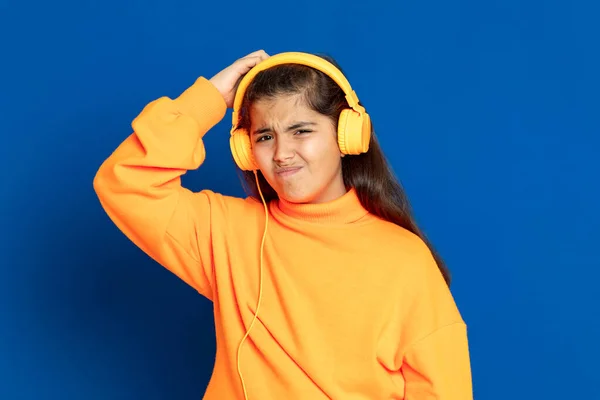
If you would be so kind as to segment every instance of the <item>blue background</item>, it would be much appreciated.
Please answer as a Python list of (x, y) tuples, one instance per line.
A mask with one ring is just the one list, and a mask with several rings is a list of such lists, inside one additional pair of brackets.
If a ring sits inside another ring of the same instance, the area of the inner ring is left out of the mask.
[[(110, 221), (101, 208), (91, 185), (100, 162), (130, 133), (130, 123), (148, 102), (161, 96), (176, 96), (201, 75), (210, 77), (239, 57), (262, 47), (271, 54), (284, 51), (325, 52), (337, 58), (370, 113), (386, 154), (409, 194), (419, 222), (448, 263), (454, 275), (453, 293), (469, 326), (475, 396), (477, 400), (524, 399), (599, 399), (600, 317), (598, 241), (600, 237), (598, 135), (600, 131), (598, 5), (578, 2), (498, 0), (492, 1), (310, 1), (296, 2), (102, 1), (23, 2), (0, 0), (0, 163), (2, 236), (0, 242), (0, 399), (200, 399), (211, 373), (215, 348), (211, 304), (134, 247)], [(184, 184), (193, 189), (209, 188), (231, 195), (243, 195), (228, 148), (229, 113), (206, 137), (208, 157), (203, 167), (184, 176)]]

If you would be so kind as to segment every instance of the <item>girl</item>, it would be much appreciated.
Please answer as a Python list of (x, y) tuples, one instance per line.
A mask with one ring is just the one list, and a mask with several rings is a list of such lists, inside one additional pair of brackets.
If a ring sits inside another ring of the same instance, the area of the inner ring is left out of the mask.
[[(271, 57), (261, 50), (243, 57), (208, 80), (202, 76), (176, 99), (162, 97), (148, 104), (132, 123), (133, 131), (101, 166), (93, 182), (100, 202), (115, 225), (143, 251), (213, 302), (217, 344), (215, 366), (204, 399), (421, 399), (472, 400), (471, 374), (466, 328), (449, 289), (449, 275), (442, 261), (435, 254), (413, 221), (404, 192), (391, 173), (372, 130), (368, 115), (334, 60), (303, 53), (283, 53)], [(218, 194), (207, 189), (195, 193), (181, 186), (181, 175), (200, 166), (206, 157), (202, 137), (225, 116), (227, 108), (233, 108), (231, 147), (235, 162), (245, 174), (250, 196), (243, 199)]]

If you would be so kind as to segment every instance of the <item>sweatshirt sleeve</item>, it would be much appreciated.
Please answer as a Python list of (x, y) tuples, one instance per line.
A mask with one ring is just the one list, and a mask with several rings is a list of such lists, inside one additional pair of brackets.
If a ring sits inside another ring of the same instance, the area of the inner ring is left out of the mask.
[(412, 345), (405, 354), (402, 370), (405, 381), (405, 400), (473, 400), (471, 373), (467, 341), (466, 325), (462, 323), (455, 323), (440, 329)]
[(181, 186), (181, 176), (189, 170), (197, 169), (205, 159), (205, 150), (202, 137), (225, 116), (226, 108), (224, 98), (205, 77), (200, 77), (176, 99), (162, 97), (149, 103), (132, 122), (133, 131), (101, 165), (92, 183), (102, 206), (115, 225), (134, 243), (147, 254), (206, 297), (212, 300), (214, 280), (211, 239), (211, 203), (217, 202), (216, 195), (209, 191), (193, 192)]
[(460, 313), (454, 298), (439, 269), (429, 249), (421, 244), (412, 261), (412, 274), (409, 283), (406, 313), (401, 331), (403, 339), (398, 358), (405, 384), (405, 400), (473, 400), (472, 384), (467, 331), (467, 326)]

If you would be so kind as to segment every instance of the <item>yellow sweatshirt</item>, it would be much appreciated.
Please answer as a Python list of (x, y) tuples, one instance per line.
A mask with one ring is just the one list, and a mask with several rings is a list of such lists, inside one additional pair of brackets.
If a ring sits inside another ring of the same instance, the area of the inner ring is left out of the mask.
[[(268, 206), (269, 218), (263, 258), (263, 295), (257, 319), (242, 348), (240, 358), (241, 371), (249, 400), (337, 399), (472, 400), (471, 374), (466, 326), (428, 248), (415, 234), (366, 212), (353, 189), (340, 198), (326, 204), (306, 205), (273, 200)], [(215, 87), (202, 76), (176, 99), (162, 97), (148, 104), (132, 123), (133, 131), (99, 168), (93, 184), (104, 210), (120, 230), (144, 252), (213, 302), (217, 344), (214, 371), (204, 396), (205, 400), (244, 399), (237, 361), (238, 346), (255, 314), (259, 292), (260, 250), (265, 220), (264, 204), (253, 199), (226, 196), (207, 190), (193, 192), (181, 186), (181, 175), (200, 166), (206, 157), (202, 137), (226, 115), (226, 103)]]

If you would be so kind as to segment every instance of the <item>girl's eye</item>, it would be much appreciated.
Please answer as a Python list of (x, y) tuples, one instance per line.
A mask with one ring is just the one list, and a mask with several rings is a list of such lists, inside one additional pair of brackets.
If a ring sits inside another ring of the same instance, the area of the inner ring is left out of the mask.
[(269, 135), (265, 135), (260, 137), (255, 141), (258, 142), (259, 142), (271, 139), (271, 136)]
[[(256, 140), (256, 142), (260, 142), (270, 140), (272, 139), (272, 135), (263, 135)], [(293, 134), (297, 135), (301, 135), (303, 134), (312, 132), (312, 130), (298, 130)]]

